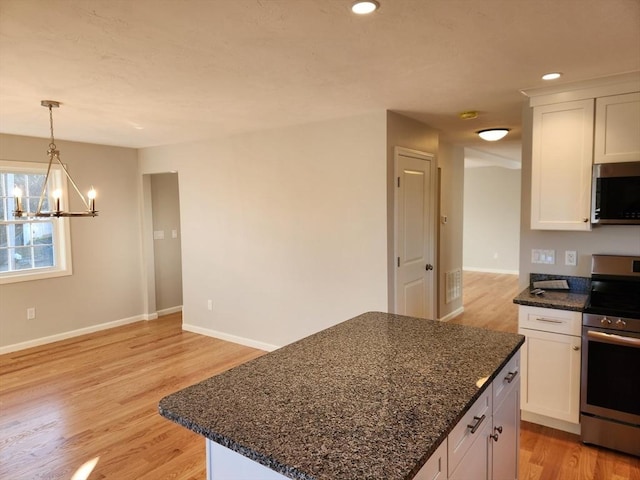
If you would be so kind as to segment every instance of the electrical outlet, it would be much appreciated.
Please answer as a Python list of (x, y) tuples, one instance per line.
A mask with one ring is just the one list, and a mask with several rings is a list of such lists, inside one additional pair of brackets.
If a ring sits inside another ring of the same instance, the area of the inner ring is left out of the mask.
[(576, 266), (577, 264), (577, 252), (575, 251), (565, 251), (565, 265), (570, 266)]
[(27, 320), (32, 320), (36, 318), (36, 311), (35, 307), (29, 307), (31, 308), (27, 308)]
[(207, 301), (207, 309), (210, 311), (212, 311), (213, 307), (212, 300), (210, 299), (208, 300)]

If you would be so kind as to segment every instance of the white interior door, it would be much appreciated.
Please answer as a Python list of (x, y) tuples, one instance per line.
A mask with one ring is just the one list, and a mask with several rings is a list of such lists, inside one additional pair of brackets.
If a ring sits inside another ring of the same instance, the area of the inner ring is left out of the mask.
[(436, 188), (435, 161), (432, 155), (407, 149), (396, 147), (395, 152), (396, 191), (395, 200), (395, 248), (396, 264), (395, 287), (395, 313), (424, 318), (435, 319), (434, 291), (435, 287), (435, 240), (434, 209)]

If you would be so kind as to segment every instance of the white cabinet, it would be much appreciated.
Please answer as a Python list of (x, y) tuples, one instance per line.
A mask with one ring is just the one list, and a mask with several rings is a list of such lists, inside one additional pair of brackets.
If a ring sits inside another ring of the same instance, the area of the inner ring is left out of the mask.
[[(525, 416), (527, 412), (575, 425), (579, 423), (581, 341), (581, 312), (519, 306), (519, 332), (527, 337), (522, 351), (521, 407), (526, 420), (536, 421)], [(561, 424), (543, 423), (547, 425), (571, 431)]]
[(501, 371), (491, 385), (476, 402), (448, 436), (449, 452), (449, 480), (485, 479), (490, 480), (518, 480), (518, 470), (520, 419), (520, 384), (519, 380), (520, 364), (520, 353), (518, 352)]
[(494, 381), (493, 386), (494, 397), (493, 402), (493, 427), (490, 438), (491, 460), (491, 479), (496, 480), (516, 480), (518, 476), (520, 417), (520, 379), (518, 375), (520, 371), (520, 354), (512, 359), (499, 377)]
[(531, 203), (531, 228), (545, 230), (590, 230), (591, 183), (594, 111), (594, 99), (588, 99), (534, 107), (533, 112)]
[(447, 458), (448, 460), (447, 451), (447, 443), (445, 440), (436, 450), (414, 478), (414, 480), (443, 480), (447, 479)]
[(596, 100), (594, 154), (594, 163), (628, 162), (640, 160), (640, 92), (602, 97)]

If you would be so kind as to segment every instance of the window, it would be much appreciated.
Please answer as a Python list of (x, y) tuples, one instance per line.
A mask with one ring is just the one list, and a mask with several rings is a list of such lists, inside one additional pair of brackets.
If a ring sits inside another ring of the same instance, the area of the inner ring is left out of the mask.
[[(16, 208), (14, 190), (17, 186), (22, 192), (21, 208), (25, 213), (37, 211), (41, 191), (46, 174), (47, 164), (0, 160), (0, 284), (62, 276), (71, 274), (70, 240), (68, 218), (37, 218), (29, 217), (15, 218), (13, 213)], [(66, 193), (62, 169), (58, 166), (52, 165), (47, 190), (60, 189)], [(47, 194), (43, 200), (42, 211), (50, 210)]]

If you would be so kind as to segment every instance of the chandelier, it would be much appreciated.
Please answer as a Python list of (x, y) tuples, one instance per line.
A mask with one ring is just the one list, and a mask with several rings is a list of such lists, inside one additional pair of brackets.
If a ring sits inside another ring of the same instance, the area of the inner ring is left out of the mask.
[[(39, 199), (37, 208), (35, 212), (25, 212), (22, 208), (22, 192), (17, 186), (14, 190), (15, 204), (15, 209), (13, 213), (15, 218), (28, 217), (44, 218), (55, 217), (94, 217), (99, 214), (95, 207), (96, 190), (92, 187), (89, 191), (86, 199), (70, 175), (66, 167), (60, 160), (60, 153), (55, 144), (54, 139), (53, 120), (52, 109), (60, 106), (60, 102), (48, 100), (42, 100), (41, 105), (49, 109), (50, 132), (50, 141), (47, 153), (49, 159), (47, 171)], [(54, 159), (60, 165), (68, 180), (72, 185), (87, 209), (82, 212), (72, 212), (61, 209), (61, 203), (62, 191), (57, 189), (52, 192), (52, 196), (53, 202), (48, 203), (54, 206), (54, 209), (49, 211), (42, 211), (43, 206), (48, 183)]]

